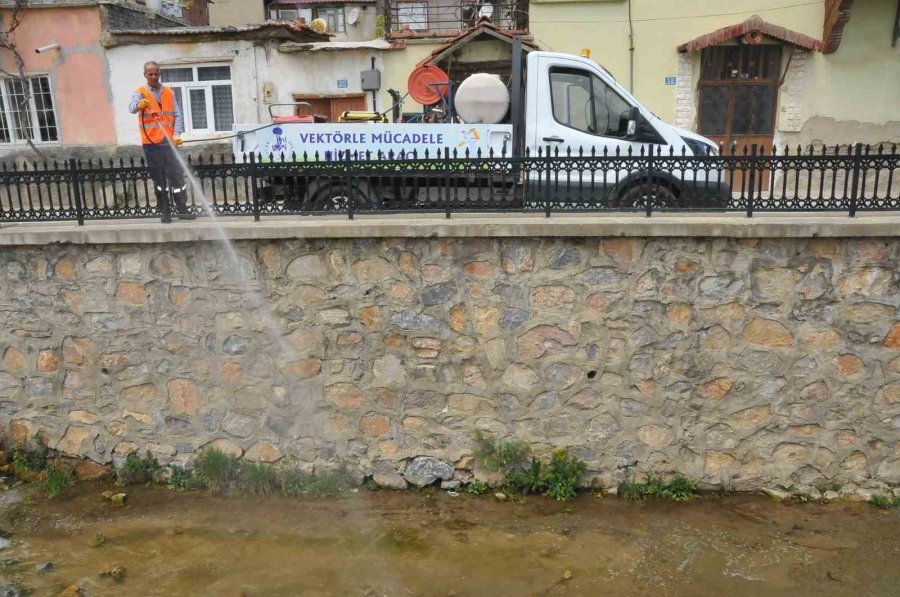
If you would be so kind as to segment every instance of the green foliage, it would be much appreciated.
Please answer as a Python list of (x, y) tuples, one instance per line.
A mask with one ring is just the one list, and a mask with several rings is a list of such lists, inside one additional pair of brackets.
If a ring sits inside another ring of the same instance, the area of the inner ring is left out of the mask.
[(250, 463), (241, 463), (239, 474), (239, 483), (241, 487), (254, 495), (269, 495), (274, 491), (277, 485), (277, 475), (276, 470), (272, 465), (265, 463)]
[(637, 501), (643, 499), (644, 495), (644, 485), (633, 481), (632, 480), (622, 482), (618, 485), (617, 492), (618, 497), (627, 501)]
[(532, 456), (530, 466), (521, 470), (511, 470), (506, 473), (505, 480), (501, 487), (505, 492), (510, 493), (526, 494), (533, 493), (541, 493), (546, 488), (546, 482), (544, 478), (544, 467), (542, 462), (536, 458)]
[(47, 449), (43, 442), (39, 441), (37, 449), (33, 450), (28, 450), (25, 446), (19, 445), (14, 446), (12, 450), (12, 458), (13, 470), (16, 475), (21, 475), (29, 473), (36, 473), (45, 470), (48, 466), (48, 460)]
[(532, 451), (524, 440), (515, 439), (498, 440), (485, 434), (479, 430), (476, 434), (476, 439), (475, 457), (486, 470), (503, 473), (524, 468)]
[(889, 510), (895, 508), (900, 507), (900, 497), (891, 497), (883, 495), (873, 495), (870, 500), (871, 504), (883, 510)]
[(117, 485), (123, 485), (146, 484), (152, 482), (155, 474), (161, 470), (161, 468), (156, 458), (155, 459), (148, 450), (143, 458), (136, 453), (132, 453), (127, 456), (125, 462), (122, 467), (116, 470)]
[(306, 494), (311, 476), (301, 471), (296, 465), (289, 465), (281, 468), (278, 475), (278, 488), (284, 497), (294, 497)]
[(349, 491), (351, 484), (349, 475), (344, 467), (333, 471), (313, 474), (309, 480), (306, 489), (307, 494), (316, 497), (340, 497)]
[(169, 490), (181, 492), (183, 491), (203, 488), (205, 485), (202, 479), (187, 469), (177, 465), (171, 464), (167, 466), (166, 485)]
[(631, 480), (619, 484), (617, 491), (619, 497), (628, 501), (636, 501), (646, 497), (681, 502), (689, 501), (693, 496), (696, 489), (696, 482), (679, 474), (669, 481), (665, 481), (661, 477), (649, 476), (644, 484), (638, 483)]
[[(551, 456), (548, 464), (533, 456), (530, 446), (522, 440), (513, 438), (499, 441), (478, 431), (476, 435), (475, 457), (484, 469), (500, 473), (500, 480), (493, 488), (508, 494), (521, 495), (540, 493), (554, 499), (564, 501), (572, 499), (577, 495), (577, 489), (586, 470), (586, 464), (574, 455), (570, 455), (566, 449), (556, 450)], [(482, 494), (493, 487), (478, 481), (468, 484), (465, 491), (475, 494)]]
[(481, 495), (488, 492), (491, 488), (490, 484), (479, 480), (473, 480), (465, 486), (465, 491), (470, 494), (477, 495)]
[(574, 455), (570, 455), (567, 449), (561, 449), (553, 452), (544, 480), (545, 495), (559, 501), (567, 501), (576, 497), (578, 488), (581, 478), (586, 471), (586, 464)]
[(673, 479), (667, 482), (660, 477), (650, 476), (644, 485), (642, 493), (646, 496), (655, 498), (680, 502), (685, 502), (690, 500), (693, 496), (696, 486), (696, 482), (681, 475), (676, 475)]
[(55, 464), (51, 464), (46, 470), (46, 476), (42, 483), (41, 488), (48, 497), (53, 498), (57, 497), (74, 484), (75, 474), (73, 471), (60, 467)]
[(203, 451), (198, 459), (196, 466), (196, 472), (211, 493), (219, 493), (226, 490), (238, 480), (240, 469), (240, 462), (237, 457), (223, 452), (217, 449), (212, 448)]

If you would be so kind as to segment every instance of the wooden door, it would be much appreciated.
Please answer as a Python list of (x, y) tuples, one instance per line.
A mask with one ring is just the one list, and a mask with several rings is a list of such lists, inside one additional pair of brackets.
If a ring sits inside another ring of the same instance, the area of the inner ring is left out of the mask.
[[(727, 155), (749, 153), (756, 144), (758, 155), (771, 153), (774, 135), (781, 67), (781, 45), (735, 45), (714, 47), (703, 50), (700, 85), (699, 132), (719, 144), (722, 153)], [(738, 172), (734, 177), (733, 186), (735, 191), (740, 191), (743, 185), (742, 173)], [(764, 189), (768, 182), (768, 173), (764, 173), (761, 183)]]

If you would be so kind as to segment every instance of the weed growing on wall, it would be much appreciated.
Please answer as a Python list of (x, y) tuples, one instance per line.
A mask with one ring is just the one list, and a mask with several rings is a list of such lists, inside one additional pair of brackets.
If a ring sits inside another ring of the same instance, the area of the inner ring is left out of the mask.
[(581, 478), (586, 471), (586, 464), (575, 456), (569, 454), (567, 449), (561, 449), (553, 452), (543, 480), (544, 493), (549, 497), (561, 501), (568, 501), (575, 497)]
[(57, 497), (74, 484), (75, 478), (75, 472), (54, 464), (49, 466), (46, 470), (45, 477), (40, 487), (48, 497), (53, 498)]
[(238, 479), (241, 463), (237, 457), (213, 448), (202, 451), (196, 463), (196, 473), (211, 493), (220, 493), (229, 489)]
[(681, 475), (677, 475), (667, 482), (660, 477), (652, 476), (648, 477), (645, 483), (637, 483), (633, 479), (620, 483), (617, 489), (617, 496), (627, 501), (636, 501), (646, 498), (651, 498), (682, 502), (689, 501), (693, 497), (696, 490), (696, 482)]
[(587, 467), (584, 462), (564, 449), (554, 451), (548, 463), (535, 457), (529, 445), (521, 439), (513, 438), (500, 440), (478, 431), (476, 435), (475, 457), (480, 466), (489, 471), (499, 473), (499, 479), (496, 484), (490, 485), (477, 481), (470, 483), (466, 489), (469, 493), (480, 494), (492, 489), (506, 493), (519, 495), (542, 494), (557, 500), (566, 501), (576, 497), (578, 487)]
[(154, 480), (154, 476), (162, 470), (156, 458), (151, 455), (148, 450), (144, 457), (140, 457), (136, 452), (128, 455), (122, 467), (116, 470), (117, 485), (123, 485), (145, 484), (150, 483)]
[(171, 464), (166, 467), (165, 482), (168, 489), (179, 492), (189, 490), (205, 488), (205, 484), (199, 476), (195, 475), (189, 470), (181, 466)]
[(887, 510), (900, 507), (900, 497), (890, 497), (883, 495), (873, 495), (870, 500), (870, 503), (880, 509)]
[(22, 477), (31, 474), (39, 473), (47, 468), (48, 464), (48, 458), (47, 449), (43, 442), (39, 440), (37, 449), (33, 450), (29, 450), (21, 445), (14, 446), (12, 450), (12, 457), (13, 471), (17, 476)]
[(276, 469), (271, 465), (264, 463), (252, 463), (242, 463), (239, 470), (239, 486), (248, 492), (253, 495), (269, 495), (274, 492), (278, 484)]

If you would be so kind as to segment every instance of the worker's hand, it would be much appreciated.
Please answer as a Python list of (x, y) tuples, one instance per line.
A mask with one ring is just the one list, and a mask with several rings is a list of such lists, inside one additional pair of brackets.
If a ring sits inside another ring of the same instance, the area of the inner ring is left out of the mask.
[(173, 137), (173, 143), (176, 147), (181, 145), (183, 144), (183, 140), (179, 137), (175, 137), (174, 139)]
[(137, 108), (140, 110), (145, 110), (149, 108), (150, 107), (150, 103), (145, 99), (141, 99), (137, 104)]

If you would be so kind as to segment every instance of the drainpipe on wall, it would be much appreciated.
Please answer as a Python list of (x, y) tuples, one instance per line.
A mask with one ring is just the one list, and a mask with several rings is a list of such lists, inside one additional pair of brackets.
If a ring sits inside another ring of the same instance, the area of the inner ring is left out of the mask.
[(262, 122), (260, 114), (261, 112), (261, 93), (260, 89), (257, 59), (256, 54), (256, 45), (251, 43), (251, 49), (253, 60), (255, 95), (254, 101), (255, 105), (256, 117), (256, 122)]
[(632, 0), (628, 0), (628, 12), (629, 34), (629, 92), (633, 94), (634, 92), (634, 53), (635, 49), (634, 42), (634, 31), (632, 17)]

